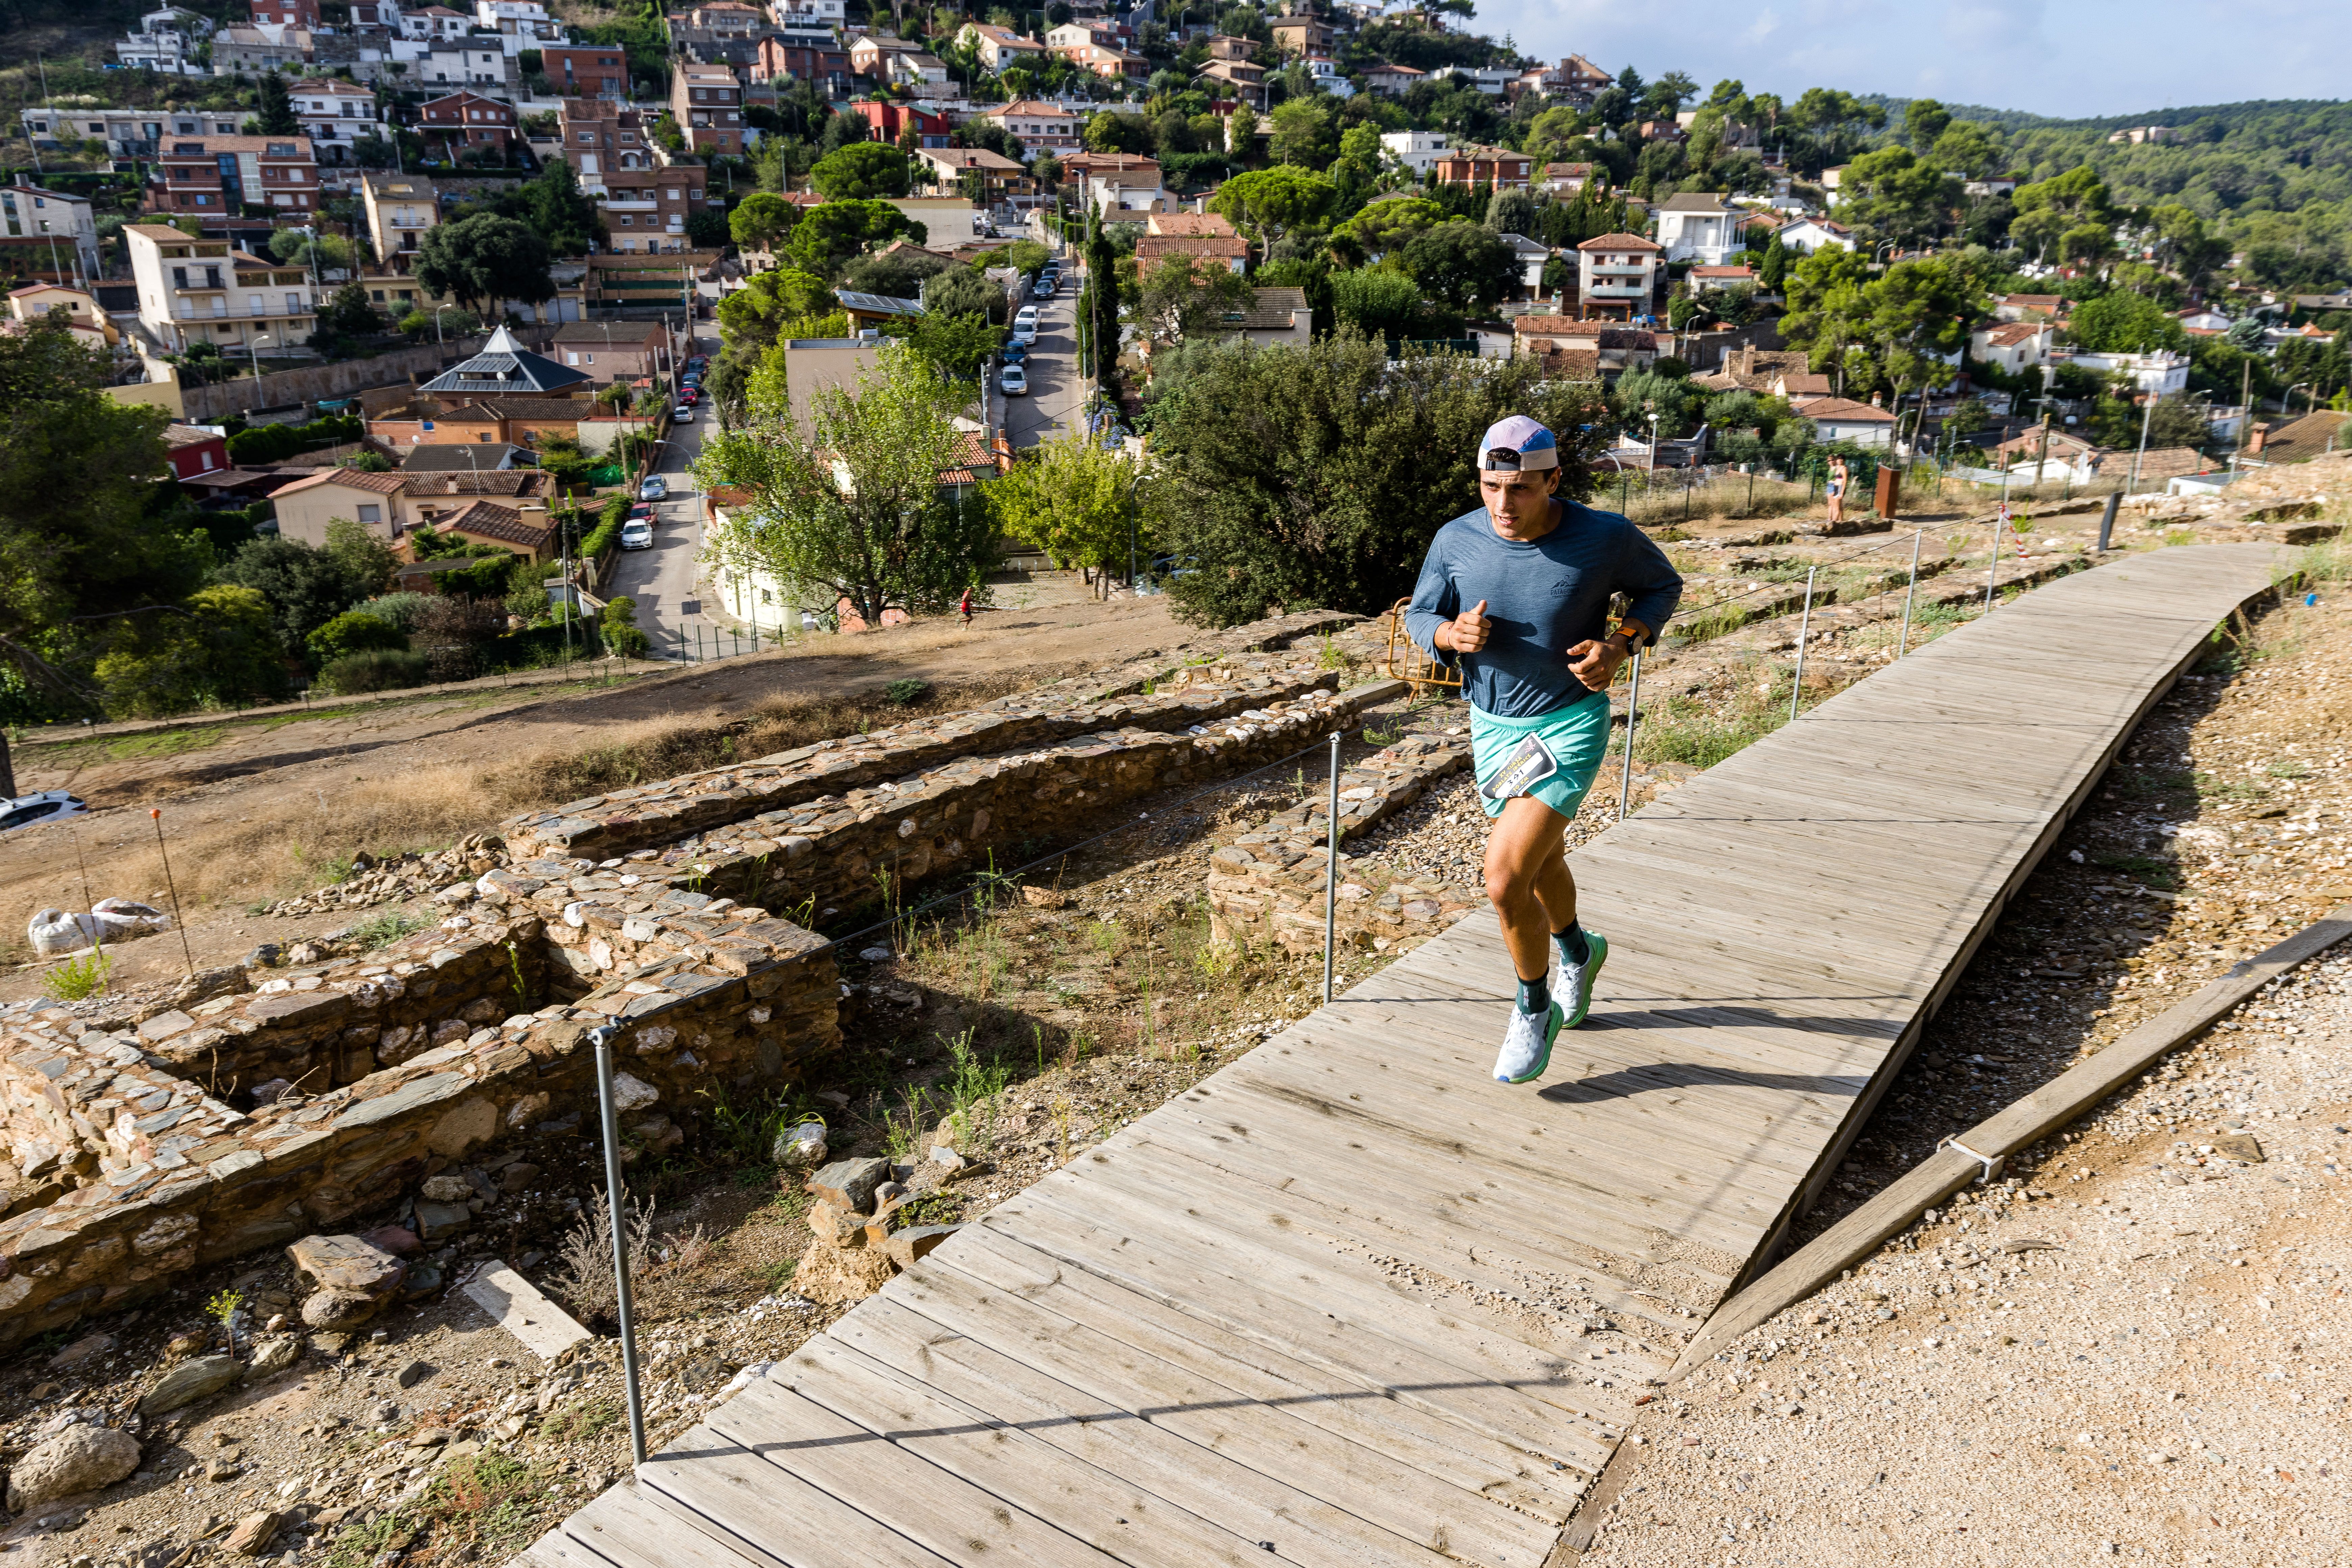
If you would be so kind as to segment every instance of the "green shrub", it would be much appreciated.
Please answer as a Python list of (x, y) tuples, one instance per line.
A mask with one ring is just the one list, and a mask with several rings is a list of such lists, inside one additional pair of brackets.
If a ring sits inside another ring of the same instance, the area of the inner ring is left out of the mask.
[(883, 689), (882, 696), (886, 701), (894, 706), (907, 707), (921, 700), (930, 689), (929, 682), (909, 678), (892, 681)]
[(364, 610), (354, 609), (338, 616), (310, 634), (307, 644), (314, 660), (324, 667), (351, 654), (390, 649), (404, 649), (407, 646), (407, 636), (398, 626)]
[(387, 622), (404, 633), (415, 631), (418, 615), (436, 596), (419, 592), (402, 592), (383, 595), (366, 601), (356, 607), (353, 613), (368, 615)]
[(424, 684), (428, 679), (428, 662), (425, 655), (402, 649), (377, 649), (346, 655), (326, 665), (319, 673), (319, 683), (331, 692), (345, 694), (400, 689)]
[(635, 623), (635, 602), (631, 595), (617, 595), (606, 603), (601, 616), (601, 630), (604, 643), (610, 651), (625, 658), (644, 658), (650, 650), (651, 639)]

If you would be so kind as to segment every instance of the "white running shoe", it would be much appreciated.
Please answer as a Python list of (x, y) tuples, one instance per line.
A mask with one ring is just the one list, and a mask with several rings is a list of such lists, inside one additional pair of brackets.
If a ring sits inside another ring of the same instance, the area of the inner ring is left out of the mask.
[(1513, 1006), (1510, 1022), (1494, 1069), (1496, 1080), (1513, 1084), (1528, 1082), (1540, 1076), (1548, 1067), (1552, 1043), (1563, 1025), (1563, 1012), (1557, 1002), (1549, 1004), (1542, 1015), (1529, 1015)]
[(1586, 961), (1580, 964), (1568, 962), (1558, 940), (1552, 940), (1552, 964), (1548, 983), (1553, 996), (1568, 998), (1564, 1028), (1579, 1027), (1589, 1014), (1597, 977), (1609, 951), (1606, 938), (1589, 929), (1586, 932), (1588, 954)]

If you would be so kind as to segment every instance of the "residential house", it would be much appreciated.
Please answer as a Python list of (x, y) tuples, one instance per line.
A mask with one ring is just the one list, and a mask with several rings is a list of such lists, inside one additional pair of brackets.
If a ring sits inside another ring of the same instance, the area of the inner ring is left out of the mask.
[(1853, 249), (1854, 242), (1851, 230), (1844, 226), (1826, 219), (1803, 217), (1780, 226), (1776, 232), (1785, 249), (1793, 254), (1810, 256), (1827, 245)]
[(27, 184), (0, 184), (0, 263), (15, 277), (46, 279), (54, 283), (96, 280), (104, 271), (90, 199)]
[(1160, 165), (1151, 158), (1139, 154), (1076, 153), (1062, 158), (1066, 178), (1078, 182), (1083, 205), (1108, 215), (1152, 213), (1163, 210), (1166, 201)]
[(1758, 283), (1758, 275), (1754, 268), (1745, 265), (1694, 265), (1685, 274), (1685, 282), (1694, 290), (1743, 287), (1755, 287)]
[(927, 173), (933, 188), (960, 192), (982, 206), (1000, 206), (1012, 197), (1032, 195), (1036, 188), (1020, 163), (987, 149), (924, 145), (915, 153), (919, 173)]
[(891, 54), (921, 52), (919, 45), (893, 35), (876, 33), (861, 34), (850, 42), (848, 52), (852, 68), (856, 74), (886, 82), (889, 78), (888, 58)]
[(2062, 428), (2036, 426), (1990, 448), (1990, 467), (2013, 470), (2021, 465), (2032, 475), (2030, 483), (2070, 478), (2080, 483), (2094, 478), (2109, 454), (2088, 438)]
[(20, 110), (20, 124), (28, 142), (45, 153), (79, 139), (102, 142), (110, 158), (127, 160), (153, 158), (166, 134), (237, 134), (247, 111), (205, 111), (146, 109), (56, 109), (45, 106)]
[(947, 115), (913, 105), (878, 98), (853, 105), (870, 128), (870, 139), (897, 144), (911, 130), (917, 150), (948, 148), (952, 124)]
[(215, 76), (255, 75), (276, 71), (299, 70), (315, 59), (314, 35), (310, 30), (273, 27), (267, 29), (242, 26), (219, 29), (212, 37), (212, 73)]
[(782, 81), (814, 80), (823, 85), (831, 99), (846, 98), (854, 68), (849, 52), (840, 46), (830, 32), (803, 31), (772, 34), (757, 40), (752, 57), (746, 66), (746, 79), (754, 84), (768, 85)]
[(1604, 310), (1623, 310), (1626, 319), (1649, 312), (1654, 295), (1663, 250), (1659, 245), (1633, 234), (1615, 233), (1594, 237), (1579, 245), (1579, 299), (1584, 314), (1591, 318)]
[(1679, 143), (1687, 142), (1689, 136), (1678, 120), (1643, 121), (1636, 129), (1636, 139), (1643, 142)]
[(1305, 63), (1310, 80), (1318, 92), (1336, 100), (1345, 100), (1354, 96), (1356, 89), (1352, 82), (1342, 73), (1338, 61), (1328, 56), (1314, 55), (1307, 58)]
[(1612, 382), (1627, 371), (1647, 370), (1658, 356), (1655, 333), (1612, 321), (1551, 315), (1528, 314), (1512, 319), (1513, 353), (1531, 354), (1540, 361), (1548, 376), (1564, 380)]
[(1038, 100), (1020, 100), (982, 112), (978, 118), (998, 124), (1020, 142), (1024, 160), (1033, 160), (1045, 153), (1062, 154), (1079, 150), (1084, 122), (1066, 107)]
[(505, 160), (520, 142), (518, 114), (512, 104), (466, 89), (430, 100), (418, 108), (415, 129), (429, 147), (438, 144), (443, 156), (454, 162), (461, 153), (490, 150)]
[(1237, 230), (1223, 214), (1177, 211), (1154, 214), (1146, 220), (1146, 235), (1157, 237), (1234, 237)]
[(1846, 441), (1864, 447), (1891, 447), (1896, 417), (1881, 405), (1842, 397), (1823, 395), (1792, 397), (1791, 405), (1797, 415), (1810, 422), (1819, 441), (1825, 443)]
[(1613, 83), (1613, 76), (1594, 65), (1585, 57), (1576, 53), (1563, 59), (1557, 69), (1562, 82), (1560, 95), (1579, 103), (1588, 103), (1592, 97)]
[(1823, 168), (1819, 183), (1824, 193), (1824, 201), (1827, 205), (1834, 207), (1840, 196), (1845, 165)]
[(1277, 16), (1269, 24), (1276, 48), (1286, 56), (1298, 58), (1328, 54), (1338, 41), (1333, 27), (1318, 17), (1307, 15)]
[(455, 46), (433, 47), (412, 62), (411, 71), (402, 81), (431, 90), (457, 87), (506, 91), (510, 95), (520, 80), (516, 61), (500, 48), (485, 48), (471, 41)]
[(362, 206), (378, 267), (385, 275), (404, 278), (413, 273), (423, 233), (439, 224), (438, 195), (432, 183), (419, 176), (370, 173), (359, 180)]
[(1496, 189), (1528, 188), (1532, 161), (1528, 154), (1511, 150), (1470, 144), (1450, 148), (1439, 156), (1434, 165), (1439, 184), (1472, 185), (1485, 184)]
[(1426, 72), (1409, 66), (1383, 62), (1368, 68), (1360, 74), (1368, 90), (1382, 96), (1399, 97), (1428, 79)]
[(1244, 60), (1212, 59), (1196, 74), (1196, 79), (1212, 98), (1246, 102), (1258, 110), (1266, 107), (1264, 68)]
[(559, 134), (566, 161), (571, 163), (583, 191), (600, 197), (606, 192), (606, 175), (617, 171), (641, 173), (656, 165), (652, 150), (645, 142), (642, 112), (614, 98), (567, 97), (559, 106)]
[(151, 211), (207, 218), (243, 216), (246, 207), (268, 207), (274, 216), (289, 216), (305, 220), (319, 205), (319, 179), (312, 146), (308, 136), (277, 137), (234, 135), (212, 135), (191, 138), (173, 136), (165, 141), (150, 173), (147, 205)]
[(2175, 319), (2179, 321), (2185, 331), (2193, 337), (2214, 337), (2225, 335), (2233, 324), (2231, 318), (2209, 306), (2196, 305), (2173, 312)]
[(737, 154), (746, 148), (742, 89), (731, 69), (717, 66), (675, 63), (672, 68), (670, 101), (671, 116), (687, 136), (691, 149), (698, 153)]
[(2182, 133), (2178, 127), (2159, 125), (2148, 125), (2118, 129), (2107, 137), (2108, 143), (2137, 145), (2169, 143), (2180, 140)]
[[(687, 219), (694, 211), (724, 207), (724, 195), (707, 190), (709, 170), (699, 163), (662, 163), (648, 162), (644, 168), (608, 169), (601, 177), (599, 209), (605, 218), (612, 254), (616, 257), (683, 254), (689, 246)], [(625, 163), (631, 155), (624, 150)]]
[(845, 25), (845, 0), (772, 0), (768, 10), (775, 26), (785, 30), (810, 30), (836, 32)]
[(2013, 193), (2020, 182), (2015, 177), (1996, 176), (1980, 179), (1970, 179), (1963, 181), (1962, 191), (1969, 196), (1981, 198), (2010, 195)]
[(538, 467), (539, 455), (530, 449), (510, 445), (453, 444), (421, 444), (398, 456), (400, 470), (408, 473), (463, 472), (467, 473), (500, 471)]
[(1216, 59), (1250, 60), (1255, 58), (1260, 47), (1254, 40), (1231, 35), (1216, 34), (1208, 38), (1206, 45), (1210, 58)]
[(1592, 165), (1589, 163), (1551, 163), (1544, 165), (1540, 177), (1534, 182), (1536, 188), (1548, 192), (1559, 199), (1580, 195), (1593, 180)]
[(289, 97), (303, 132), (312, 140), (314, 156), (320, 163), (339, 165), (350, 163), (355, 142), (363, 137), (382, 137), (385, 132), (373, 90), (336, 77), (310, 78), (289, 85)]
[(687, 11), (686, 19), (688, 26), (719, 33), (731, 33), (747, 38), (769, 30), (768, 16), (759, 7), (735, 0), (707, 0)]
[[(1051, 54), (1108, 80), (1141, 80), (1150, 74), (1150, 63), (1145, 56), (1116, 46), (1091, 42), (1066, 46), (1048, 46)], [(1239, 66), (1240, 62), (1212, 62), (1212, 68), (1218, 65)], [(1254, 73), (1258, 68), (1253, 66), (1246, 68)], [(1202, 74), (1215, 75), (1213, 68)]]
[(1189, 259), (1197, 272), (1221, 267), (1237, 275), (1246, 273), (1248, 245), (1236, 236), (1210, 234), (1160, 235), (1149, 232), (1136, 241), (1135, 255), (1139, 281), (1167, 262), (1181, 258)]
[(688, 250), (682, 237), (667, 234), (626, 249), (616, 242), (614, 252), (589, 256), (581, 287), (583, 306), (592, 312), (601, 307), (688, 305), (695, 296), (698, 280), (719, 261), (719, 253)]
[(196, 342), (210, 342), (226, 351), (262, 346), (282, 348), (305, 343), (316, 330), (315, 296), (304, 268), (270, 263), (235, 248), (224, 240), (194, 238), (171, 226), (134, 223), (121, 230), (129, 248), (141, 321), (153, 341), (179, 352)]
[(1046, 46), (1005, 27), (979, 23), (968, 23), (957, 36), (958, 46), (976, 48), (981, 62), (992, 71), (1000, 72), (1015, 65), (1036, 66), (1047, 57)]
[(209, 72), (196, 58), (199, 49), (211, 38), (212, 26), (210, 19), (173, 5), (142, 15), (138, 29), (113, 46), (122, 68), (152, 70), (161, 74), (203, 76)]
[(1448, 134), (1443, 132), (1404, 131), (1381, 133), (1381, 141), (1385, 151), (1417, 176), (1424, 176), (1448, 151), (1450, 144)]
[(187, 479), (225, 471), (230, 467), (225, 437), (220, 428), (173, 422), (164, 431), (167, 462), (175, 479)]
[(2071, 311), (2071, 301), (2058, 295), (2011, 294), (1997, 299), (1993, 303), (1993, 313), (1996, 321), (2008, 321), (2047, 320), (2063, 325), (2063, 318)]
[(1513, 251), (1519, 275), (1519, 289), (1530, 296), (1540, 293), (1545, 268), (1552, 255), (1550, 247), (1537, 240), (1512, 232), (1503, 232), (1499, 237)]
[(2186, 390), (2191, 363), (2189, 356), (2166, 350), (2145, 353), (2053, 353), (2050, 357), (2099, 375), (2127, 380), (2137, 394), (2159, 397), (2174, 395)]
[(43, 321), (55, 311), (63, 310), (70, 331), (77, 340), (95, 349), (112, 350), (121, 335), (96, 297), (82, 288), (53, 282), (37, 282), (16, 287), (8, 295), (9, 318), (13, 322), (28, 324)]
[[(2241, 457), (2263, 466), (2301, 462), (2352, 447), (2352, 430), (2346, 427), (2352, 416), (2325, 408), (2300, 416), (2257, 425), (2249, 432)], [(2144, 464), (2142, 479), (2152, 477)]]
[(1222, 335), (1238, 335), (1257, 345), (1285, 343), (1305, 348), (1311, 341), (1312, 310), (1304, 289), (1293, 287), (1271, 287), (1253, 289), (1253, 303), (1249, 310), (1226, 315)]
[[(1725, 353), (1721, 366), (1715, 373), (1693, 377), (1693, 384), (1705, 385), (1710, 392), (1745, 390), (1777, 396), (1790, 395), (1786, 388), (1793, 380), (1809, 375), (1809, 357), (1804, 352), (1759, 350), (1752, 342), (1741, 344)], [(1800, 393), (1826, 393), (1829, 389), (1825, 377), (1820, 386), (1800, 385)]]
[[(1048, 51), (1059, 55), (1060, 51), (1094, 45), (1114, 49), (1123, 49), (1133, 38), (1132, 29), (1105, 17), (1080, 19), (1074, 17), (1072, 21), (1052, 27), (1045, 33), (1044, 43)], [(1213, 57), (1226, 58), (1213, 48)]]
[[(549, 506), (555, 489), (551, 477), (534, 468), (506, 468), (415, 470), (404, 468), (381, 472), (344, 468), (328, 468), (274, 490), (270, 496), (280, 536), (323, 547), (329, 524), (337, 520), (356, 521), (383, 542), (398, 545), (420, 526), (450, 532), (449, 522), (487, 501), (520, 521), (528, 519), (542, 531), (550, 527)], [(535, 542), (527, 538), (493, 540), (531, 551)]]
[(1679, 193), (1667, 198), (1656, 210), (1657, 237), (1667, 262), (1687, 261), (1721, 266), (1731, 254), (1744, 249), (1745, 242), (1738, 229), (1738, 219), (1743, 216), (1726, 206), (1717, 196), (1698, 193)]
[(1457, 68), (1454, 73), (1465, 78), (1475, 89), (1491, 97), (1502, 97), (1511, 92), (1517, 83), (1522, 71), (1517, 65), (1467, 68)]
[(402, 31), (402, 6), (394, 0), (353, 0), (348, 8), (352, 31), (362, 33), (389, 33), (397, 37)]
[(295, 27), (316, 31), (323, 25), (318, 0), (249, 0), (249, 21), (257, 27), (274, 26)]
[(614, 45), (566, 45), (541, 47), (542, 70), (553, 92), (565, 97), (582, 96), (625, 100), (630, 95), (630, 69), (625, 49)]
[(464, 38), (471, 33), (474, 23), (472, 16), (436, 4), (413, 10), (403, 8), (400, 29), (405, 38), (429, 43), (454, 42)]
[(2055, 327), (2047, 321), (1995, 321), (1977, 327), (1970, 334), (1970, 353), (1977, 362), (1991, 364), (2012, 375), (2047, 360), (2054, 344)]
[(562, 324), (549, 345), (549, 355), (568, 369), (578, 369), (600, 384), (668, 377), (676, 368), (667, 332), (660, 323), (621, 321), (582, 321)]

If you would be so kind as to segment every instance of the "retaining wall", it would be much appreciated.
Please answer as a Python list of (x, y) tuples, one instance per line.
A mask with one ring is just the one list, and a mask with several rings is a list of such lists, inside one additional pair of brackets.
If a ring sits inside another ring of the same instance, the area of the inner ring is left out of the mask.
[[(366, 389), (407, 383), (411, 375), (425, 377), (481, 351), (488, 334), (477, 334), (357, 359), (267, 374), (257, 381), (248, 378), (200, 386), (181, 385), (185, 419), (208, 424), (254, 408), (270, 408), (352, 395)], [(553, 337), (553, 327), (517, 330), (513, 335), (527, 347), (540, 350)]]

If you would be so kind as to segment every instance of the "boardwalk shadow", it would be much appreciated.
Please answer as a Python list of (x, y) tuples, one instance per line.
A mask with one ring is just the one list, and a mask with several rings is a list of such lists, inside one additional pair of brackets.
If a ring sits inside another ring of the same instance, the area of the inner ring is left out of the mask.
[(1776, 1093), (1826, 1096), (1849, 1100), (1860, 1097), (1871, 1080), (1871, 1073), (1795, 1074), (1742, 1070), (1687, 1062), (1663, 1062), (1622, 1068), (1570, 1082), (1549, 1084), (1538, 1091), (1538, 1098), (1559, 1104), (1592, 1104), (1697, 1088), (1759, 1089)]

